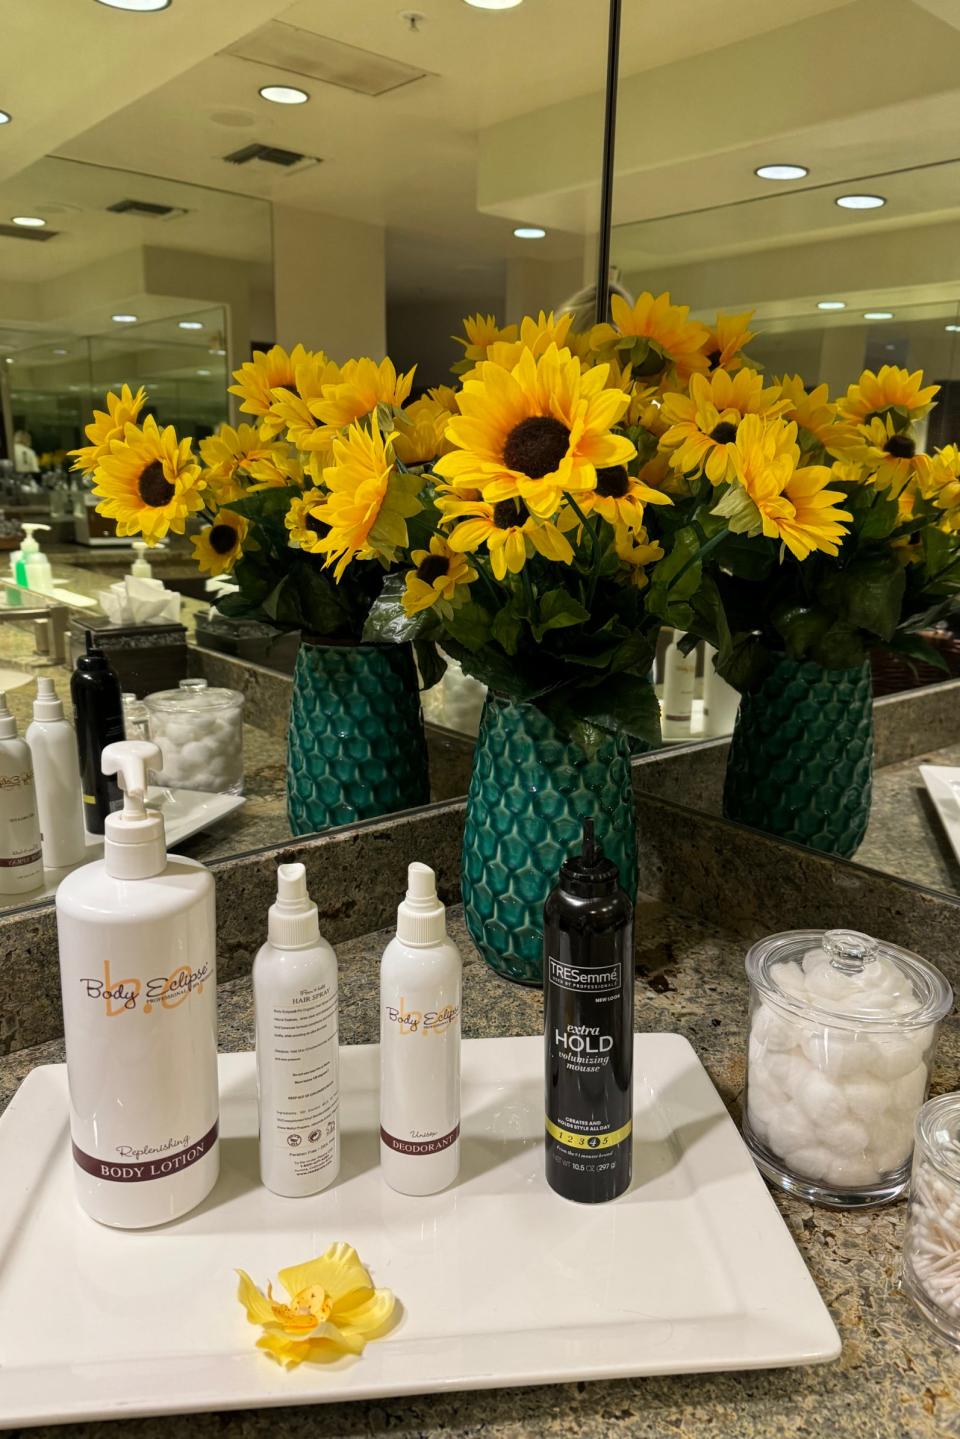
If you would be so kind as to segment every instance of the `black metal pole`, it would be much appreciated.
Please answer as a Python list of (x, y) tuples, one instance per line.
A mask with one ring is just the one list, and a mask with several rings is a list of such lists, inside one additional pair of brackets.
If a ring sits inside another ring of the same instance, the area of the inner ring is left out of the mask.
[(596, 293), (596, 319), (598, 323), (606, 321), (608, 316), (610, 250), (619, 68), (621, 21), (621, 0), (609, 0), (609, 21), (601, 189), (600, 223)]

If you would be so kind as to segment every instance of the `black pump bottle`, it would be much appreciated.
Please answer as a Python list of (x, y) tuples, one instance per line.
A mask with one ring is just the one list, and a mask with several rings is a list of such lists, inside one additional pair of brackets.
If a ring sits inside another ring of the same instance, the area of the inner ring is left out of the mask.
[(103, 651), (93, 645), (91, 631), (86, 631), (86, 653), (78, 658), (71, 680), (71, 694), (73, 702), (82, 786), (85, 828), (89, 834), (103, 834), (107, 815), (123, 806), (122, 794), (114, 778), (103, 775), (101, 768), (101, 756), (104, 746), (125, 738), (120, 684)]
[(547, 899), (544, 916), (545, 1058), (545, 1163), (547, 1183), (562, 1197), (588, 1204), (612, 1200), (627, 1190), (632, 1176), (633, 969), (633, 905), (619, 884), (618, 870), (595, 843), (593, 820), (584, 821), (583, 853), (568, 858), (561, 867), (559, 882)]

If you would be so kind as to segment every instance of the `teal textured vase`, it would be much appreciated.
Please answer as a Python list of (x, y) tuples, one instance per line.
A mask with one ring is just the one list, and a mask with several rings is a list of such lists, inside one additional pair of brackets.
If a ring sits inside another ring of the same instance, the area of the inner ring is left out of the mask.
[(799, 663), (783, 657), (757, 691), (743, 695), (730, 748), (723, 792), (725, 817), (809, 847), (848, 858), (854, 854), (864, 837), (869, 817), (872, 785), (873, 741), (872, 686), (869, 666), (829, 671), (812, 662)]
[(530, 986), (542, 984), (543, 907), (564, 859), (580, 847), (584, 817), (594, 817), (598, 842), (618, 867), (622, 886), (633, 899), (637, 888), (637, 838), (627, 738), (610, 734), (593, 755), (559, 735), (546, 713), (535, 707), (489, 695), (483, 711), (468, 796), (462, 862), (462, 892), (467, 928), (481, 955), (497, 973)]
[(409, 645), (323, 645), (303, 642), (299, 648), (294, 677), (287, 750), (287, 809), (292, 834), (301, 835), (427, 803), (429, 796), (428, 764), (415, 664)]

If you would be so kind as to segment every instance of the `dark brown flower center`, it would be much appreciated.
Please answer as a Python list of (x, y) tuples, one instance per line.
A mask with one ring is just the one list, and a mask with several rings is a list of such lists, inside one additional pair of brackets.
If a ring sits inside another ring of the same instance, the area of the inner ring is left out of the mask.
[(737, 428), (732, 422), (720, 421), (713, 429), (710, 433), (709, 437), (719, 444), (724, 444), (731, 443), (736, 439)]
[(214, 552), (222, 556), (229, 554), (237, 546), (238, 536), (236, 529), (229, 524), (221, 523), (213, 525), (209, 537), (209, 543)]
[(520, 422), (508, 435), (504, 448), (504, 461), (509, 468), (537, 480), (556, 470), (568, 450), (569, 430), (561, 421), (551, 416), (529, 416)]
[(629, 491), (629, 478), (625, 465), (614, 466), (598, 469), (596, 473), (597, 480), (596, 487), (596, 493), (602, 497), (623, 498)]
[(884, 446), (885, 452), (893, 457), (906, 459), (913, 458), (916, 452), (916, 445), (913, 439), (905, 435), (894, 434), (890, 436)]
[(500, 529), (508, 529), (522, 526), (529, 516), (529, 512), (521, 499), (508, 499), (494, 503), (492, 519), (494, 526)]
[(164, 474), (162, 464), (159, 460), (154, 460), (147, 465), (141, 473), (138, 483), (139, 494), (144, 504), (152, 508), (163, 508), (175, 496), (175, 486), (169, 482)]
[(720, 362), (722, 352), (719, 348), (713, 350), (707, 354), (707, 358), (710, 372), (717, 368)]
[(416, 572), (418, 578), (428, 585), (432, 585), (435, 581), (449, 572), (450, 562), (447, 557), (430, 553), (419, 565)]

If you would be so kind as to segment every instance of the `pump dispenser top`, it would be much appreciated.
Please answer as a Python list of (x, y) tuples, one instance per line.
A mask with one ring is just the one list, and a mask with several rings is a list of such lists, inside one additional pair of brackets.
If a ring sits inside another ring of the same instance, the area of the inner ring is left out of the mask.
[(101, 759), (104, 775), (116, 775), (124, 797), (122, 810), (108, 815), (105, 822), (104, 863), (108, 875), (120, 879), (143, 879), (162, 874), (167, 862), (164, 820), (161, 813), (146, 809), (145, 797), (148, 786), (147, 767), (160, 767), (162, 760), (160, 748), (151, 741), (130, 740), (109, 744), (104, 748)]
[(305, 866), (301, 863), (287, 863), (278, 866), (277, 899), (268, 912), (268, 940), (275, 948), (283, 950), (297, 949), (316, 945), (320, 939), (317, 905), (310, 900), (307, 889)]
[(445, 907), (437, 896), (435, 873), (429, 866), (419, 862), (412, 862), (408, 867), (408, 886), (405, 898), (398, 906), (397, 937), (402, 943), (414, 946), (427, 946), (441, 943), (446, 937)]
[(17, 738), (17, 727), (15, 718), (8, 708), (6, 692), (0, 692), (0, 739)]
[(131, 576), (141, 578), (152, 578), (153, 570), (146, 557), (149, 547), (143, 540), (132, 542), (132, 547), (135, 553), (136, 557), (131, 566)]
[(20, 554), (26, 556), (39, 553), (40, 547), (39, 542), (34, 538), (35, 530), (50, 531), (50, 526), (46, 524), (37, 522), (25, 522), (21, 525), (26, 535), (20, 547)]

